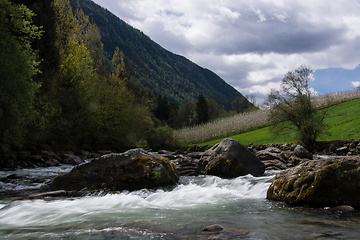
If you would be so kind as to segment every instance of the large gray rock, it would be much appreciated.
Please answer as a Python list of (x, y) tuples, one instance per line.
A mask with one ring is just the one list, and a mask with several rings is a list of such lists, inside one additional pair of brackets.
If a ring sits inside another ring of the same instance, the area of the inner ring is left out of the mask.
[(302, 146), (301, 145), (297, 145), (294, 150), (294, 154), (297, 156), (301, 158), (312, 159), (313, 157), (313, 155), (309, 152)]
[(135, 149), (122, 153), (115, 153), (104, 155), (87, 163), (81, 164), (75, 167), (68, 173), (58, 176), (50, 185), (50, 190), (64, 190), (68, 191), (73, 190), (97, 190), (102, 189), (119, 191), (122, 190), (133, 190), (145, 188), (151, 188), (176, 184), (178, 180), (178, 175), (176, 170), (172, 163), (167, 159), (154, 155), (150, 155), (145, 151), (141, 149)]
[(205, 152), (204, 153), (201, 159), (202, 165), (205, 166), (205, 173), (209, 175), (213, 175), (226, 178), (232, 178), (248, 174), (251, 174), (255, 176), (258, 176), (263, 174), (265, 170), (265, 166), (252, 152), (242, 145), (237, 141), (233, 139), (224, 139), (218, 144), (214, 146)]
[(337, 157), (326, 159), (304, 161), (297, 166), (284, 171), (276, 176), (273, 182), (267, 192), (267, 198), (273, 200), (283, 201), (292, 205), (305, 205), (323, 207), (331, 207), (341, 205), (349, 205), (359, 209), (360, 207), (360, 156), (347, 156), (345, 157)]

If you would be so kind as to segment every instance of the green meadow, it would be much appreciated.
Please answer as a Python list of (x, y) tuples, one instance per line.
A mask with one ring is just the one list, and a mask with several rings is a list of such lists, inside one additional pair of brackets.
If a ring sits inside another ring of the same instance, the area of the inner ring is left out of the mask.
[[(327, 108), (328, 114), (324, 122), (329, 126), (328, 133), (324, 134), (319, 137), (318, 141), (350, 140), (351, 139), (360, 139), (360, 98), (347, 100)], [(283, 143), (287, 143), (296, 142), (294, 131), (289, 131), (276, 135), (270, 132), (270, 127), (265, 127), (235, 135), (228, 137), (235, 139), (244, 145), (247, 145), (251, 143), (256, 144)], [(217, 139), (201, 143), (202, 144), (214, 145), (222, 140), (223, 138)]]

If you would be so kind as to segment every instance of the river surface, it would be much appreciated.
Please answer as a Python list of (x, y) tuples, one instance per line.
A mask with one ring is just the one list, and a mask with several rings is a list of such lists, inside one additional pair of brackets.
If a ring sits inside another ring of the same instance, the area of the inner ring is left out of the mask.
[[(290, 239), (360, 239), (360, 217), (358, 213), (347, 214), (331, 213), (325, 209), (319, 209), (296, 207), (291, 207), (279, 202), (275, 202), (266, 200), (266, 192), (277, 171), (268, 171), (261, 177), (254, 177), (249, 175), (229, 180), (211, 176), (181, 177), (178, 185), (171, 188), (152, 190), (143, 189), (139, 191), (115, 193), (106, 195), (102, 194), (77, 198), (45, 199), (9, 201), (10, 196), (16, 196), (20, 194), (36, 192), (39, 187), (61, 173), (70, 171), (71, 166), (19, 170), (14, 172), (0, 172), (0, 180), (12, 174), (16, 174), (13, 179), (0, 181), (0, 239), (134, 239)], [(219, 233), (212, 233), (200, 231), (205, 227), (214, 224), (221, 224), (225, 229)]]

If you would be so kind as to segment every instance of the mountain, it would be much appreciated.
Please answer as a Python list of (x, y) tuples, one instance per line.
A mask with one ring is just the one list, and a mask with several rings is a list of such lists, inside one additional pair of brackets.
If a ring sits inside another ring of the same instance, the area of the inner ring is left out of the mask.
[(74, 11), (79, 4), (81, 8), (100, 29), (101, 36), (107, 58), (110, 60), (117, 46), (124, 54), (126, 60), (134, 66), (134, 73), (140, 84), (154, 94), (160, 94), (165, 96), (176, 104), (181, 105), (187, 102), (196, 100), (201, 92), (206, 98), (211, 99), (220, 100), (226, 111), (232, 108), (231, 102), (237, 97), (242, 97), (242, 94), (235, 89), (213, 72), (208, 69), (201, 67), (182, 56), (173, 53), (163, 48), (143, 33), (123, 21), (106, 9), (89, 0), (69, 0)]

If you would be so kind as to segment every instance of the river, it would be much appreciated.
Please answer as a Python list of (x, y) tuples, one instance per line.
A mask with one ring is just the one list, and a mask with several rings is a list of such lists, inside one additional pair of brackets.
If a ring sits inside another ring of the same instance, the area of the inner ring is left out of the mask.
[[(165, 189), (150, 190), (144, 189), (139, 191), (115, 193), (106, 195), (102, 194), (77, 198), (67, 198), (9, 201), (10, 195), (36, 192), (39, 187), (61, 173), (70, 171), (71, 166), (47, 168), (27, 169), (11, 172), (0, 172), (0, 180), (11, 174), (16, 174), (13, 180), (0, 182), (0, 239), (134, 239), (313, 239), (360, 239), (360, 217), (358, 213), (347, 214), (331, 213), (324, 209), (317, 209), (301, 207), (290, 207), (285, 204), (266, 200), (266, 192), (277, 171), (267, 171), (262, 177), (245, 176), (234, 179), (223, 179), (213, 176), (181, 177), (178, 185)], [(225, 229), (219, 233), (204, 232), (200, 229), (213, 224), (221, 224)]]

